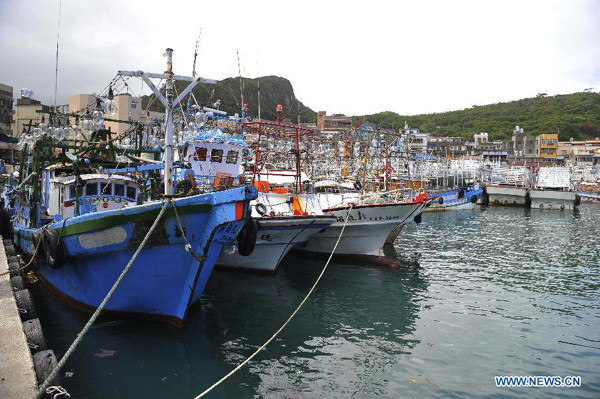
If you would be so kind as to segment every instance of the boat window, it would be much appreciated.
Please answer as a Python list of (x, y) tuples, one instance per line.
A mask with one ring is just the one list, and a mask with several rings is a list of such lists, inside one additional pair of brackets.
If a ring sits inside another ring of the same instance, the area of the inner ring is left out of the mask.
[(125, 185), (123, 184), (114, 184), (114, 195), (117, 196), (124, 196), (125, 194)]
[(136, 191), (135, 187), (127, 186), (127, 198), (135, 200), (135, 195)]
[(196, 147), (195, 155), (193, 159), (196, 161), (206, 161), (207, 153), (207, 149), (204, 147)]
[(211, 156), (211, 162), (216, 163), (220, 163), (222, 162), (223, 154), (223, 150), (221, 149), (212, 149)]
[(230, 150), (227, 154), (226, 164), (233, 164), (237, 163), (238, 157), (238, 151)]
[(89, 196), (94, 195), (98, 195), (98, 183), (96, 182), (89, 182), (85, 185), (86, 189), (86, 195)]
[(112, 185), (108, 183), (101, 182), (100, 185), (100, 191), (101, 195), (112, 195)]
[(74, 184), (69, 186), (69, 199), (71, 200), (76, 198), (76, 188)]

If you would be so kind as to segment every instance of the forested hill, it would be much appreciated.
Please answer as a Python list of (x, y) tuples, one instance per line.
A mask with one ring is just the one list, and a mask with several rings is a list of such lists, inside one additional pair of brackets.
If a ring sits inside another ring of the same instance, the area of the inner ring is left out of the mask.
[[(276, 119), (276, 108), (279, 103), (283, 106), (283, 115), (287, 115), (294, 123), (298, 121), (298, 110), (300, 114), (300, 122), (316, 122), (316, 113), (296, 99), (291, 82), (285, 78), (274, 76), (265, 76), (253, 79), (243, 78), (243, 85), (244, 103), (248, 104), (248, 116), (255, 118), (258, 114), (258, 86), (260, 81), (261, 119)], [(220, 109), (231, 115), (237, 113), (241, 114), (242, 103), (239, 77), (223, 79), (215, 85), (199, 84), (194, 88), (193, 92), (197, 101), (204, 106), (212, 107), (216, 101), (220, 99)], [(149, 110), (162, 111), (162, 105), (155, 100)], [(177, 89), (180, 93), (189, 83), (186, 82), (177, 82)], [(143, 102), (145, 109), (149, 96), (145, 96)]]
[(516, 101), (479, 106), (473, 106), (472, 108), (450, 112), (404, 116), (391, 112), (384, 112), (376, 114), (354, 117), (359, 121), (364, 120), (376, 123), (381, 127), (398, 128), (404, 125), (405, 121), (412, 127), (418, 127), (423, 131), (438, 136), (471, 136), (476, 133), (488, 132), (493, 140), (505, 140), (510, 138), (516, 125), (523, 127), (525, 134), (530, 135), (536, 135), (542, 133), (559, 133), (559, 140), (568, 140), (572, 137), (577, 140), (588, 139), (593, 139), (599, 136), (600, 116), (600, 93), (582, 92), (566, 95), (544, 96), (523, 99)]

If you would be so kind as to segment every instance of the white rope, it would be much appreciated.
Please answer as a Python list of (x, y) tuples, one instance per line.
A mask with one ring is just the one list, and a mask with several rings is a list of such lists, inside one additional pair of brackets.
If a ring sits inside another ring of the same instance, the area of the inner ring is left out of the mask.
[(299, 311), (310, 296), (318, 284), (325, 272), (333, 256), (343, 234), (351, 212), (353, 205), (352, 203), (348, 210), (345, 221), (335, 245), (323, 269), (315, 282), (307, 294), (302, 301), (290, 316), (280, 328), (262, 345), (249, 357), (230, 372), (199, 395), (194, 398), (198, 399), (203, 397), (226, 380), (250, 361), (278, 336), (281, 331), (286, 327)]
[(36, 398), (41, 398), (44, 394), (51, 381), (55, 378), (70, 356), (74, 351), (78, 345), (102, 311), (113, 294), (122, 281), (148, 240), (150, 236), (155, 229), (163, 215), (168, 205), (169, 201), (166, 201), (160, 211), (157, 217), (134, 254), (106, 296), (66, 352), (57, 365), (39, 388), (36, 394)]

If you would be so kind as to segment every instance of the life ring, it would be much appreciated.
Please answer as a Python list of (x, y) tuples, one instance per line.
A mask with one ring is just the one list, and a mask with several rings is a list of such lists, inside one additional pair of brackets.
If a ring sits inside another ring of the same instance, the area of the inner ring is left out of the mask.
[(247, 256), (251, 255), (254, 249), (256, 244), (257, 234), (258, 229), (255, 221), (251, 218), (246, 221), (246, 222), (239, 233), (237, 237), (238, 247), (238, 253), (242, 256)]
[(362, 186), (361, 182), (357, 181), (353, 184), (354, 189), (358, 191), (362, 190)]
[(478, 200), (478, 196), (476, 195), (472, 195), (470, 201), (471, 203), (476, 204)]
[(62, 240), (56, 230), (49, 229), (45, 229), (42, 234), (42, 241), (45, 257), (47, 262), (51, 267), (56, 269), (61, 267), (64, 263), (65, 256), (64, 255), (64, 249)]
[(258, 214), (262, 216), (264, 216), (267, 212), (267, 208), (264, 204), (260, 203), (257, 203), (255, 206), (255, 208)]
[(442, 198), (441, 195), (438, 199), (438, 203), (441, 204), (445, 203), (444, 202), (443, 196)]

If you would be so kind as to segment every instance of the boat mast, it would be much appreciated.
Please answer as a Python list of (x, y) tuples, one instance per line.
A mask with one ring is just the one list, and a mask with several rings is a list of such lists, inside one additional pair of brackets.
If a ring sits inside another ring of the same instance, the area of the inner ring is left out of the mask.
[[(122, 76), (139, 77), (147, 84), (165, 108), (166, 125), (165, 128), (165, 157), (164, 176), (165, 174), (164, 194), (169, 196), (173, 194), (173, 129), (173, 103), (177, 104), (189, 94), (198, 83), (213, 84), (217, 84), (216, 80), (203, 78), (199, 77), (195, 78), (173, 74), (172, 59), (173, 49), (167, 48), (164, 55), (167, 59), (167, 67), (165, 72), (161, 74), (153, 73), (148, 73), (141, 71), (118, 71), (118, 75)], [(191, 82), (179, 95), (177, 98), (173, 99), (174, 81), (186, 81)], [(166, 98), (151, 80), (151, 78), (166, 79), (165, 90)]]

